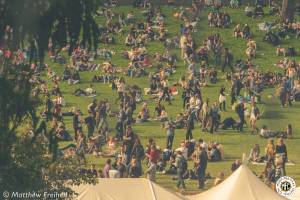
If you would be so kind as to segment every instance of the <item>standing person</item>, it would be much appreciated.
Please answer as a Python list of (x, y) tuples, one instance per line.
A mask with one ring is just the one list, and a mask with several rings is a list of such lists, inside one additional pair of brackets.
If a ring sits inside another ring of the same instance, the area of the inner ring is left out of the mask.
[(89, 138), (93, 136), (94, 131), (96, 122), (94, 117), (93, 113), (89, 112), (89, 116), (84, 119), (86, 120), (84, 120), (88, 130), (87, 137)]
[(283, 138), (279, 138), (276, 146), (275, 147), (275, 152), (276, 158), (281, 159), (282, 159), (282, 169), (283, 171), (282, 173), (285, 177), (286, 173), (285, 168), (285, 163), (286, 163), (288, 159), (287, 158), (287, 149), (285, 143), (284, 145), (284, 141)]
[(92, 113), (94, 118), (96, 115), (97, 100), (95, 99), (94, 98), (93, 102), (88, 105), (87, 110), (88, 108), (88, 113)]
[(145, 155), (144, 147), (142, 145), (139, 138), (136, 138), (135, 141), (135, 143), (134, 143), (131, 155), (131, 157), (134, 157), (136, 159), (137, 163), (137, 164), (141, 166), (142, 164), (142, 160), (144, 159)]
[(85, 151), (85, 142), (84, 137), (82, 131), (81, 133), (79, 129), (78, 132), (78, 134), (76, 144), (76, 153), (78, 157), (79, 162), (80, 164), (82, 159), (84, 162), (84, 164), (86, 164)]
[(171, 98), (168, 85), (168, 81), (166, 77), (161, 81), (161, 84), (163, 88), (163, 97), (167, 102), (168, 100), (169, 105), (172, 105), (171, 100)]
[(202, 106), (201, 112), (202, 122), (202, 131), (208, 131), (207, 126), (208, 128), (209, 114), (209, 100), (208, 97)]
[(286, 93), (285, 88), (283, 84), (281, 84), (280, 89), (279, 96), (281, 104), (281, 107), (284, 107), (286, 103)]
[(199, 186), (198, 184), (199, 189), (203, 189), (205, 185), (205, 174), (207, 166), (208, 158), (207, 153), (205, 149), (205, 148), (200, 145), (199, 144), (198, 148), (200, 152), (198, 160), (197, 170), (198, 174), (198, 176)]
[(221, 64), (222, 49), (222, 45), (221, 42), (218, 42), (215, 46), (214, 50), (215, 64), (216, 66), (220, 66)]
[[(125, 146), (125, 150), (126, 162), (125, 162), (127, 166), (130, 163), (132, 151), (134, 144), (135, 140), (135, 136), (132, 130), (131, 126), (127, 126), (127, 127), (124, 138), (123, 138)], [(136, 163), (136, 160), (135, 161)]]
[(77, 109), (74, 114), (73, 117), (73, 127), (75, 135), (75, 139), (77, 139), (78, 135), (77, 134), (79, 131), (82, 132), (82, 128), (81, 115), (81, 111), (78, 109)]
[(125, 81), (123, 77), (121, 77), (117, 84), (117, 89), (118, 97), (115, 102), (116, 103), (120, 100), (122, 103), (123, 101), (124, 95), (126, 84), (125, 86)]
[(217, 102), (214, 102), (212, 108), (210, 109), (211, 125), (210, 129), (210, 133), (214, 133), (212, 132), (217, 131), (219, 118), (219, 108)]
[(236, 92), (234, 82), (232, 79), (231, 93), (230, 95), (231, 97), (231, 106), (233, 106), (236, 100)]
[(186, 161), (182, 154), (183, 153), (179, 150), (178, 149), (175, 161), (175, 165), (177, 168), (177, 176), (178, 180), (177, 183), (177, 187), (179, 190), (181, 186), (183, 190), (184, 189), (186, 188), (185, 185), (184, 181), (183, 176), (185, 169), (184, 170), (185, 166), (184, 166), (186, 162)]
[(240, 121), (237, 126), (237, 130), (241, 132), (243, 132), (243, 126), (245, 122), (245, 117), (244, 110), (245, 112), (244, 102), (242, 101), (237, 105), (236, 110), (236, 111), (238, 115)]
[(182, 95), (183, 103), (183, 109), (187, 109), (186, 108), (191, 96), (191, 91), (190, 87), (186, 87), (188, 88), (184, 88)]
[(107, 128), (108, 130), (109, 125), (108, 127), (107, 116), (107, 109), (106, 105), (107, 106), (105, 102), (103, 101), (102, 100), (99, 104), (98, 109), (97, 107), (98, 124), (97, 129), (99, 130), (103, 129), (102, 128), (104, 124), (106, 129)]
[(193, 139), (192, 130), (193, 132), (194, 126), (194, 119), (193, 114), (192, 116), (189, 112), (188, 117), (186, 124), (187, 123), (186, 138), (186, 140), (190, 140)]
[(222, 72), (224, 72), (226, 66), (228, 66), (231, 70), (233, 73), (234, 71), (232, 64), (233, 58), (233, 54), (228, 50), (230, 49), (226, 48), (224, 50), (224, 62), (222, 66)]
[(254, 101), (251, 107), (250, 118), (249, 122), (251, 126), (251, 134), (255, 134), (254, 133), (255, 130), (257, 134), (259, 130), (256, 126), (256, 123), (259, 118), (260, 114), (260, 112), (255, 102)]
[(116, 139), (120, 141), (124, 140), (123, 139), (124, 125), (123, 121), (120, 120), (122, 119), (118, 119), (118, 120), (115, 127), (116, 131)]
[(276, 167), (275, 164), (274, 160), (275, 156), (275, 148), (274, 141), (273, 139), (269, 139), (268, 143), (265, 149), (266, 157), (267, 157), (267, 161), (265, 171), (267, 170), (267, 166), (271, 165), (272, 164), (274, 168)]
[(219, 102), (219, 107), (220, 111), (224, 111), (225, 113), (226, 109), (226, 100), (225, 87), (223, 84), (220, 89)]
[(286, 94), (285, 102), (287, 103), (288, 101), (288, 105), (291, 106), (292, 106), (291, 93), (292, 84), (292, 80), (288, 77), (285, 77), (283, 82), (284, 84), (285, 96)]
[(106, 163), (103, 169), (103, 177), (106, 178), (110, 178), (109, 175), (109, 171), (110, 171), (112, 167), (111, 166), (111, 159), (107, 159)]
[(170, 150), (172, 149), (173, 142), (174, 138), (175, 131), (175, 127), (171, 119), (167, 122), (166, 123), (165, 127), (167, 134), (167, 139), (166, 148)]

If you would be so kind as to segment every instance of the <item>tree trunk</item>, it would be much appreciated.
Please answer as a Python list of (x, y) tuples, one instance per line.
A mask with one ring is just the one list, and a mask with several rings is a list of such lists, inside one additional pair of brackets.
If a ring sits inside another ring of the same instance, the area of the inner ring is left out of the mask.
[(282, 19), (283, 21), (287, 21), (292, 22), (294, 19), (294, 14), (296, 2), (296, 0), (283, 0), (282, 5)]

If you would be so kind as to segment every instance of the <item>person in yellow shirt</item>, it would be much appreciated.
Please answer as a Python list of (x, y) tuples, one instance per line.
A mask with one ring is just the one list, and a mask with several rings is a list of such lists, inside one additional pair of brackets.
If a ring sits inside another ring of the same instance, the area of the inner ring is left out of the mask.
[(268, 167), (271, 163), (275, 168), (274, 156), (275, 158), (275, 148), (274, 141), (273, 139), (269, 139), (268, 142), (267, 146), (266, 146), (265, 150), (267, 161), (266, 167), (267, 165)]

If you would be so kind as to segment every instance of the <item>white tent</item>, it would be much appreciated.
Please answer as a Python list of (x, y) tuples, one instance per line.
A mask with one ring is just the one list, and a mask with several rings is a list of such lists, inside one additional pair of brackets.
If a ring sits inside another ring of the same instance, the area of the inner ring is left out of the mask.
[(274, 191), (267, 186), (254, 175), (251, 171), (246, 165), (242, 165), (230, 176), (220, 184), (212, 188), (207, 191), (200, 194), (188, 197), (193, 200), (287, 200), (279, 195)]
[(292, 197), (292, 200), (300, 200), (300, 187), (297, 187), (295, 192), (294, 193)]
[(170, 192), (145, 178), (123, 178), (119, 179), (115, 178), (107, 179), (100, 179), (96, 185), (88, 184), (83, 184), (79, 186), (76, 186), (72, 188), (78, 195), (76, 199), (79, 200), (181, 200), (186, 199), (178, 195)]

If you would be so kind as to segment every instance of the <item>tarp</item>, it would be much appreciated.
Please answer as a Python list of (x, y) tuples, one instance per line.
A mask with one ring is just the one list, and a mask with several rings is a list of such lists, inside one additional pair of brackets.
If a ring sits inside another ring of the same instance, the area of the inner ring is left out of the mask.
[(252, 173), (250, 169), (245, 165), (241, 165), (234, 173), (218, 185), (204, 192), (197, 195), (187, 197), (192, 200), (287, 200), (279, 195), (274, 191), (270, 188)]
[(104, 178), (99, 180), (96, 185), (88, 184), (82, 184), (79, 186), (75, 186), (71, 188), (78, 194), (76, 199), (79, 200), (184, 200), (185, 198), (171, 192), (148, 180), (149, 179), (141, 178)]
[(295, 192), (294, 193), (292, 197), (292, 200), (300, 200), (300, 187), (297, 187)]

